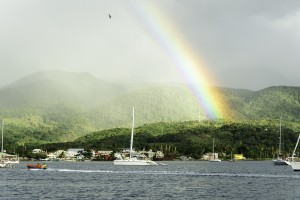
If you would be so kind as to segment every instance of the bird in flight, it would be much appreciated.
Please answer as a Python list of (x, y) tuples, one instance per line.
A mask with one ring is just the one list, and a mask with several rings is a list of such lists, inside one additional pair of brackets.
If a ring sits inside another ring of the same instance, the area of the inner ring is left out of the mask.
[(111, 20), (111, 15), (109, 13), (108, 15)]

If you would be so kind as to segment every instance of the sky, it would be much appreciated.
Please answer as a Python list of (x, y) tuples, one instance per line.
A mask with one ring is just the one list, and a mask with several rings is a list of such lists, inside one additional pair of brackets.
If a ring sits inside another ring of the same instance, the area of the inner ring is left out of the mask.
[[(290, 86), (300, 86), (300, 69), (299, 65), (300, 61), (300, 1), (260, 0), (155, 0), (148, 1), (140, 0), (42, 0), (0, 0), (0, 87), (7, 85), (23, 77), (42, 70), (59, 70), (75, 72), (87, 72), (98, 78), (105, 80), (123, 82), (189, 82), (189, 78), (185, 74), (184, 63), (181, 70), (175, 65), (179, 58), (186, 59), (179, 52), (193, 53), (194, 59), (201, 59), (200, 73), (205, 70), (209, 75), (208, 84), (225, 87), (259, 90), (271, 86), (283, 85)], [(176, 54), (172, 53), (172, 47), (181, 50)], [(180, 37), (185, 45), (177, 45)], [(167, 34), (168, 27), (172, 28)]]

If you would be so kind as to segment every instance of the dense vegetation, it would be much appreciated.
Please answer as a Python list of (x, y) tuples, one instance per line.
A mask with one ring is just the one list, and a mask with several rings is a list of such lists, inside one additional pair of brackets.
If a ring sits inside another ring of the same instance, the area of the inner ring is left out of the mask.
[[(190, 122), (170, 123), (164, 123), (146, 124), (135, 129), (134, 147), (139, 150), (143, 149), (147, 150), (151, 149), (155, 151), (159, 150), (164, 152), (167, 157), (177, 157), (184, 155), (199, 159), (205, 153), (212, 152), (212, 141), (215, 137), (215, 149), (223, 159), (229, 159), (231, 154), (242, 153), (246, 158), (257, 159), (273, 158), (278, 152), (279, 122), (265, 121), (253, 121), (234, 123), (235, 122), (213, 121), (188, 121)], [(105, 130), (85, 135), (72, 142), (64, 143), (58, 143), (42, 145), (36, 145), (31, 148), (38, 147), (48, 151), (54, 151), (58, 149), (64, 149), (78, 147), (87, 149), (102, 150), (112, 150), (117, 151), (123, 148), (129, 148), (130, 134), (131, 130), (127, 128), (117, 128), (115, 129)], [(291, 154), (293, 150), (299, 133), (287, 127), (283, 126), (282, 131), (283, 150), (287, 156)]]
[(237, 153), (243, 152), (249, 157), (269, 157), (274, 154), (278, 138), (277, 134), (280, 115), (282, 115), (286, 134), (290, 135), (285, 137), (285, 149), (288, 153), (295, 144), (295, 138), (299, 130), (300, 96), (300, 87), (276, 86), (257, 91), (251, 91), (242, 89), (220, 88), (215, 88), (216, 94), (225, 111), (224, 119), (195, 123), (195, 120), (204, 119), (204, 115), (195, 98), (186, 87), (177, 84), (160, 85), (146, 84), (142, 85), (109, 83), (100, 80), (88, 74), (52, 71), (37, 73), (24, 78), (0, 90), (0, 119), (4, 119), (4, 148), (9, 152), (25, 152), (32, 148), (45, 144), (43, 148), (51, 150), (59, 147), (64, 149), (68, 147), (81, 146), (98, 149), (116, 149), (128, 146), (131, 121), (131, 111), (133, 104), (137, 111), (135, 120), (136, 127), (135, 148), (168, 149), (174, 153), (198, 156), (202, 153), (210, 151), (213, 136), (220, 143), (215, 147), (220, 151), (228, 154), (229, 150)]

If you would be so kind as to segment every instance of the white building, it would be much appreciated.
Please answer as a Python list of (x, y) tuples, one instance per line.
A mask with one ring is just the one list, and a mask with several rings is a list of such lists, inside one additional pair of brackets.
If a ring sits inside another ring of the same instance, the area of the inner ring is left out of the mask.
[(84, 151), (84, 149), (80, 148), (77, 149), (68, 149), (66, 152), (66, 156), (69, 157), (76, 157), (76, 155), (81, 154), (79, 153)]
[(41, 149), (33, 149), (32, 152), (33, 153), (35, 154), (43, 152)]

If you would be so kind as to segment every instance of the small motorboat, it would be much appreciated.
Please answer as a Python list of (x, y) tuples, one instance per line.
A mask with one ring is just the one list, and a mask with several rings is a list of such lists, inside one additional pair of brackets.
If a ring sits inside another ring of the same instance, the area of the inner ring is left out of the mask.
[(28, 164), (27, 167), (29, 170), (46, 170), (47, 168), (46, 164), (40, 165), (39, 163), (36, 165), (32, 164)]

